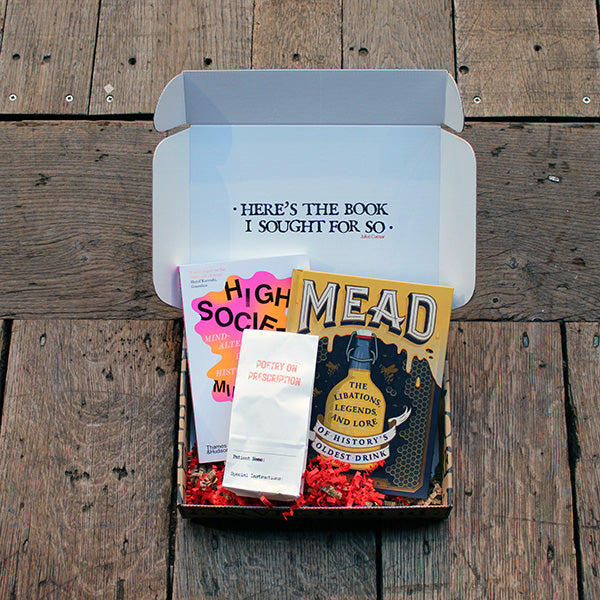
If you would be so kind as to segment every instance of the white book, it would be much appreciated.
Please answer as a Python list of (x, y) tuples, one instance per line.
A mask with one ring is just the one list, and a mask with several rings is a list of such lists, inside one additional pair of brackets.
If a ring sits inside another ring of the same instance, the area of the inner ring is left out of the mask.
[(306, 255), (285, 256), (179, 266), (192, 400), (199, 462), (223, 461), (226, 457), (230, 418), (242, 333), (246, 329), (285, 331), (292, 270), (307, 268), (308, 262)]

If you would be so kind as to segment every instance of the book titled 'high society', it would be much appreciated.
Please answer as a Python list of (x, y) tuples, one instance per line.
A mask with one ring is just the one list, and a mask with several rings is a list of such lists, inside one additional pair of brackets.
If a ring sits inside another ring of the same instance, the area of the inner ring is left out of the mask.
[(230, 419), (242, 334), (245, 329), (284, 331), (293, 268), (308, 268), (308, 259), (304, 254), (278, 257), (179, 266), (188, 359), (198, 456), (200, 462), (220, 461), (226, 459)]

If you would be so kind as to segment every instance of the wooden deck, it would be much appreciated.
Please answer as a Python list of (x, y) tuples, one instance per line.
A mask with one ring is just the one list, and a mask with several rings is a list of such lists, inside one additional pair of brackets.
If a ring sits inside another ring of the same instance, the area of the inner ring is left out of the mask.
[[(235, 599), (364, 599), (600, 598), (600, 98), (600, 39), (596, 1), (356, 0), (59, 0), (6, 0), (0, 3), (0, 407), (0, 599)], [(184, 69), (328, 68), (447, 68), (457, 79), (468, 121), (464, 136), (474, 147), (478, 160), (477, 287), (472, 301), (453, 315), (449, 352), (455, 438), (455, 508), (447, 521), (413, 528), (316, 528), (303, 531), (212, 528), (182, 520), (174, 508), (173, 481), (178, 365), (182, 331), (180, 314), (156, 299), (151, 278), (151, 160), (160, 136), (152, 127), (152, 114), (161, 89), (171, 77)]]

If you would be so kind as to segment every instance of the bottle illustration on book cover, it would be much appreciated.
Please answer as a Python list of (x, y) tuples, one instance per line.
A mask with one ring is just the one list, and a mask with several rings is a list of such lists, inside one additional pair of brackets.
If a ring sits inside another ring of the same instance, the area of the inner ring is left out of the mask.
[(385, 493), (423, 498), (428, 496), (437, 431), (437, 423), (452, 299), (452, 288), (308, 271), (295, 270), (292, 280), (287, 325), (288, 330), (319, 335), (319, 341), (310, 432), (310, 453), (325, 456), (359, 470), (375, 467), (370, 475), (377, 489)]
[[(333, 387), (328, 396), (326, 404), (323, 425), (334, 432), (351, 436), (376, 436), (383, 433), (386, 403), (382, 392), (373, 382), (371, 376), (371, 368), (377, 357), (376, 344), (371, 349), (372, 332), (365, 330), (358, 330), (351, 335), (346, 354), (348, 362), (348, 376)], [(359, 461), (350, 464), (357, 469), (365, 469), (375, 464)], [(369, 454), (378, 460), (380, 455), (377, 451), (383, 446), (375, 444), (369, 450)], [(344, 446), (333, 443), (332, 447), (344, 450)], [(364, 452), (357, 456), (366, 457)]]

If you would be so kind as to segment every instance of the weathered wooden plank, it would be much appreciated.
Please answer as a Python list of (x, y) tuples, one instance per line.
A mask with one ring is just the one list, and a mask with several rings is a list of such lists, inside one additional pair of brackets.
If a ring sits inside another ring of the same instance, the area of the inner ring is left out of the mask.
[(0, 598), (166, 598), (169, 540), (169, 521), (180, 327), (174, 322), (23, 321), (14, 322), (0, 444), (0, 544)]
[(155, 295), (152, 281), (151, 168), (153, 148), (161, 138), (148, 123), (92, 122), (77, 123), (51, 122), (41, 123), (20, 122), (2, 124), (0, 177), (4, 184), (0, 189), (0, 224), (2, 230), (0, 255), (2, 287), (0, 304), (3, 316), (27, 318), (38, 316), (71, 317), (93, 316), (100, 317), (177, 316), (177, 312), (166, 310)]
[(398, 529), (384, 531), (382, 535), (382, 600), (409, 598), (417, 600), (440, 600), (453, 597), (450, 593), (450, 574), (454, 570), (452, 549), (450, 545), (451, 535), (451, 520), (455, 518), (452, 513), (448, 521), (410, 528)]
[(504, 124), (473, 123), (464, 134), (476, 150), (478, 166), (477, 271), (476, 294), (468, 306), (455, 313), (455, 319), (580, 320), (599, 320), (598, 310), (600, 257), (597, 251), (597, 232), (600, 227), (598, 204), (600, 193), (600, 167), (595, 159), (600, 153), (600, 128), (594, 125), (562, 124), (552, 125)]
[(322, 528), (288, 531), (271, 529), (265, 530), (257, 529), (245, 530), (235, 526), (230, 529), (212, 528), (179, 518), (177, 529), (173, 590), (174, 600), (213, 598), (230, 600), (254, 598), (265, 600), (324, 598), (342, 598), (373, 599), (377, 594), (376, 539), (373, 533), (336, 530)]
[(341, 67), (341, 46), (342, 0), (308, 0), (300, 3), (293, 0), (255, 0), (255, 7), (252, 52), (252, 68), (257, 69), (292, 68), (335, 69)]
[(454, 509), (446, 523), (427, 528), (401, 532), (387, 531), (382, 532), (383, 598), (490, 598), (577, 597), (577, 581), (573, 531), (572, 499), (567, 452), (560, 326), (548, 323), (461, 323), (452, 324), (449, 346), (454, 442)]
[(205, 0), (199, 2), (160, 0), (150, 3), (143, 0), (103, 0), (101, 4), (98, 39), (90, 108), (91, 114), (153, 113), (162, 88), (183, 69), (250, 69), (253, 0)]
[(66, 0), (59, 2), (48, 2), (44, 0), (11, 0), (7, 5), (0, 57), (0, 113), (37, 114), (87, 114), (98, 16), (98, 0)]
[(597, 322), (583, 324), (566, 324), (566, 331), (570, 398), (574, 411), (575, 421), (574, 425), (575, 431), (574, 449), (576, 458), (575, 477), (577, 500), (579, 535), (581, 549), (583, 597), (589, 600), (600, 599), (600, 472), (599, 467), (600, 427), (600, 326)]
[(445, 69), (454, 75), (454, 43), (452, 23), (452, 3), (447, 0), (427, 0), (416, 3), (408, 0), (380, 0), (374, 3), (367, 0), (345, 0), (343, 4), (343, 67), (354, 69), (359, 68), (382, 69)]
[[(162, 304), (154, 294), (151, 272), (151, 153), (161, 137), (153, 131), (150, 122), (22, 122), (0, 124), (0, 227), (0, 318), (26, 318), (51, 316), (175, 318), (177, 312)], [(600, 256), (597, 251), (597, 232), (600, 228), (600, 214), (597, 209), (600, 186), (600, 126), (593, 124), (504, 124), (472, 122), (464, 133), (475, 149), (478, 161), (477, 282), (475, 294), (467, 306), (454, 312), (455, 320), (600, 320)]]
[(552, 0), (481, 2), (474, 0), (455, 0), (456, 50), (459, 86), (467, 115), (491, 117), (500, 116), (598, 116), (600, 109), (600, 80), (597, 75), (600, 65), (600, 51), (595, 0), (578, 0), (567, 2)]

